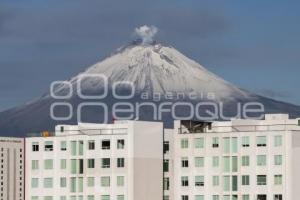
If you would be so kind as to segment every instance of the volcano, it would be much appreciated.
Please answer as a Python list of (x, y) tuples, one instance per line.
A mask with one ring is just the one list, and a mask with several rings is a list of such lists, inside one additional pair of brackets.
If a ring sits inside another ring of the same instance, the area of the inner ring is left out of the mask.
[[(174, 48), (170, 46), (155, 42), (147, 43), (136, 41), (119, 49), (108, 57), (92, 66), (65, 82), (54, 83), (51, 91), (32, 101), (18, 107), (0, 113), (0, 129), (2, 134), (13, 136), (21, 136), (46, 130), (52, 131), (57, 124), (77, 124), (79, 119), (78, 110), (80, 110), (80, 122), (102, 123), (104, 119), (111, 123), (115, 118), (112, 108), (119, 103), (124, 103), (119, 107), (127, 110), (140, 106), (139, 112), (125, 113), (120, 114), (119, 118), (129, 118), (137, 120), (159, 120), (164, 122), (165, 127), (172, 127), (174, 118), (171, 113), (163, 112), (159, 118), (155, 117), (154, 104), (158, 107), (164, 102), (166, 106), (180, 102), (186, 105), (179, 107), (176, 114), (186, 118), (195, 119), (195, 116), (189, 116), (189, 111), (188, 103), (195, 105), (200, 102), (210, 102), (206, 107), (211, 107), (212, 103), (220, 103), (222, 107), (222, 114), (229, 117), (235, 117), (239, 109), (238, 105), (253, 102), (263, 104), (265, 113), (287, 113), (294, 117), (300, 117), (300, 107), (254, 94), (235, 86), (212, 73), (196, 62), (187, 57)], [(207, 110), (202, 107), (197, 111), (203, 115), (207, 114)], [(98, 105), (108, 105), (106, 110)], [(116, 94), (122, 97), (116, 99)], [(55, 118), (51, 117), (51, 110)]]

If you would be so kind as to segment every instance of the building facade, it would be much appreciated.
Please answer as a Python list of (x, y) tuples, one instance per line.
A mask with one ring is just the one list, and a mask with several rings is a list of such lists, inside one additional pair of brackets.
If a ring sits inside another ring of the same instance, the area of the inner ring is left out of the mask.
[(26, 200), (139, 200), (145, 200), (162, 199), (163, 195), (162, 183), (163, 165), (163, 127), (162, 123), (156, 122), (126, 121), (121, 121), (114, 124), (80, 124), (76, 126), (62, 125), (56, 127), (55, 136), (51, 137), (36, 137), (26, 138), (27, 152), (26, 167)]
[(171, 185), (164, 193), (165, 200), (267, 200), (295, 200), (299, 199), (300, 174), (299, 170), (300, 152), (300, 132), (299, 119), (288, 119), (288, 115), (277, 114), (279, 115), (266, 115), (264, 120), (235, 120), (224, 122), (215, 122), (211, 123), (186, 121), (176, 121), (174, 125), (174, 129), (167, 132), (165, 143), (170, 143), (169, 147), (173, 152), (166, 153), (164, 164), (168, 162), (171, 166), (164, 174), (164, 186)]
[(24, 139), (18, 138), (0, 137), (0, 160), (1, 164), (0, 169), (1, 174), (0, 175), (0, 200), (24, 200)]

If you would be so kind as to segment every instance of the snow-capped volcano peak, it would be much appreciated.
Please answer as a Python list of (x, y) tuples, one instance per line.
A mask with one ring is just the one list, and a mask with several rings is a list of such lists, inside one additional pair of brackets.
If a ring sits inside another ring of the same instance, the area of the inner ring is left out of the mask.
[[(156, 93), (164, 93), (168, 92), (173, 93), (189, 93), (193, 92), (198, 93), (214, 93), (215, 97), (218, 98), (228, 97), (237, 95), (246, 95), (246, 93), (210, 72), (199, 64), (185, 56), (174, 48), (170, 46), (166, 46), (159, 43), (152, 42), (147, 44), (136, 42), (119, 49), (116, 53), (100, 62), (86, 69), (82, 74), (102, 74), (106, 76), (111, 83), (119, 81), (125, 81), (133, 83), (137, 92), (147, 92), (151, 94)], [(86, 81), (83, 89), (93, 90), (100, 86), (94, 83), (96, 82), (91, 83), (87, 80)], [(72, 79), (72, 83), (78, 81), (78, 76)]]

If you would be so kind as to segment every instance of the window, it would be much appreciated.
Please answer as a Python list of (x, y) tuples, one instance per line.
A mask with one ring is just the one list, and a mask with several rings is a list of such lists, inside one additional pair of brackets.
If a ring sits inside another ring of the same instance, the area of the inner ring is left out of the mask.
[(37, 142), (32, 142), (32, 151), (35, 152), (39, 151), (39, 143)]
[(232, 172), (237, 172), (238, 170), (238, 160), (237, 156), (233, 156), (232, 159)]
[(230, 138), (229, 137), (227, 138), (223, 138), (223, 149), (224, 153), (230, 153)]
[(38, 196), (31, 196), (31, 200), (39, 200)]
[(169, 160), (165, 159), (163, 162), (163, 172), (169, 172)]
[(94, 200), (94, 195), (88, 195), (87, 198), (87, 200)]
[(76, 174), (77, 172), (77, 160), (75, 159), (71, 159), (71, 174)]
[(195, 138), (195, 148), (204, 148), (204, 138)]
[(95, 148), (95, 141), (93, 140), (89, 140), (88, 143), (88, 150), (94, 150)]
[(169, 190), (170, 184), (169, 178), (167, 177), (164, 178), (163, 186), (163, 190)]
[(189, 185), (188, 176), (182, 176), (181, 179), (181, 186), (185, 187)]
[(87, 180), (87, 186), (90, 187), (94, 187), (94, 183), (95, 185), (94, 181), (94, 177), (88, 177)]
[(165, 141), (163, 145), (163, 149), (164, 153), (165, 154), (169, 152), (169, 142), (167, 141)]
[(218, 186), (219, 184), (219, 176), (213, 176), (213, 180), (212, 183), (213, 181), (213, 186)]
[(282, 146), (282, 136), (281, 135), (277, 135), (275, 136), (274, 137), (274, 147), (277, 147)]
[(39, 161), (37, 160), (32, 160), (32, 170), (38, 170), (39, 168)]
[(212, 166), (214, 167), (218, 167), (219, 165), (219, 157), (218, 156), (214, 156), (212, 159)]
[(204, 167), (204, 157), (196, 157), (195, 160), (195, 167)]
[(195, 195), (195, 200), (204, 200), (204, 195)]
[(102, 158), (102, 168), (110, 168), (110, 158)]
[(83, 141), (79, 141), (79, 155), (83, 155), (84, 143)]
[(60, 150), (62, 151), (66, 151), (67, 150), (67, 146), (66, 141), (61, 141), (60, 144)]
[(76, 178), (75, 177), (71, 177), (70, 180), (70, 185), (71, 185), (70, 189), (71, 193), (77, 192), (76, 191)]
[(275, 155), (274, 158), (274, 165), (282, 165), (282, 155)]
[(77, 152), (77, 142), (75, 141), (71, 141), (71, 154), (72, 156), (76, 156)]
[(242, 166), (249, 166), (250, 164), (250, 157), (248, 156), (242, 156)]
[(83, 192), (83, 177), (79, 177), (78, 180), (78, 192)]
[(45, 144), (44, 148), (46, 152), (47, 151), (53, 151), (53, 142), (51, 141), (46, 141)]
[(101, 186), (104, 187), (109, 187), (110, 185), (110, 177), (108, 176), (104, 176), (106, 177), (101, 177)]
[(66, 177), (61, 177), (60, 180), (60, 186), (61, 188), (65, 188), (67, 186), (67, 182)]
[(181, 163), (182, 167), (183, 168), (187, 168), (189, 165), (188, 158), (187, 157), (183, 157), (181, 160), (182, 165)]
[(102, 149), (105, 150), (109, 150), (110, 148), (110, 140), (103, 140), (102, 143)]
[(124, 186), (124, 176), (117, 176), (117, 186), (120, 186), (118, 187), (123, 186)]
[(44, 200), (53, 200), (53, 197), (51, 196), (46, 196), (45, 195)]
[(230, 189), (230, 176), (224, 176), (223, 179), (223, 190), (225, 191), (229, 191)]
[(282, 175), (274, 175), (274, 184), (277, 185), (282, 185)]
[(88, 159), (88, 168), (95, 168), (95, 160), (93, 159)]
[(224, 158), (223, 156), (223, 168), (224, 172), (230, 172), (230, 157), (229, 156), (225, 156)]
[(67, 162), (66, 159), (61, 159), (60, 162), (60, 169), (66, 169)]
[(110, 195), (102, 195), (101, 198), (101, 200), (110, 200)]
[(44, 178), (44, 188), (52, 188), (53, 186), (53, 179), (51, 178)]
[(204, 186), (204, 176), (195, 176), (195, 186)]
[(267, 195), (263, 194), (259, 194), (258, 196), (257, 194), (257, 200), (267, 200)]
[(257, 185), (266, 185), (267, 183), (267, 176), (265, 175), (257, 175)]
[(250, 176), (248, 175), (243, 175), (242, 178), (242, 185), (250, 185)]
[(118, 140), (117, 141), (117, 149), (124, 149), (125, 145), (125, 140), (124, 139), (120, 139)]
[(218, 148), (219, 146), (219, 138), (217, 137), (213, 137), (212, 140), (212, 147), (214, 148)]
[(249, 136), (243, 136), (242, 139), (242, 147), (250, 147), (250, 140)]
[(242, 200), (250, 200), (250, 195), (248, 194), (244, 195), (242, 195)]
[(38, 185), (39, 181), (38, 183), (39, 179), (37, 178), (32, 178), (31, 181), (31, 188), (38, 188)]
[(256, 137), (257, 143), (257, 147), (266, 147), (267, 146), (266, 141), (266, 136), (258, 136)]
[(237, 137), (233, 137), (232, 139), (231, 137), (231, 152), (233, 153), (237, 153), (238, 149), (238, 138)]
[(44, 169), (49, 170), (49, 169), (53, 169), (53, 160), (51, 159), (48, 159), (44, 160)]
[(119, 168), (123, 168), (125, 165), (125, 159), (123, 158), (117, 158), (117, 167)]
[(189, 144), (188, 143), (188, 139), (187, 138), (183, 138), (182, 140), (181, 138), (181, 148), (184, 149), (188, 148)]
[(219, 195), (213, 195), (213, 196), (212, 200), (219, 200)]
[(123, 195), (117, 195), (117, 200), (125, 200), (125, 196)]
[(257, 166), (265, 166), (266, 164), (266, 155), (258, 155), (257, 158)]
[(181, 198), (181, 200), (189, 200), (189, 196), (187, 195), (182, 195)]
[(232, 191), (238, 191), (238, 176), (232, 176)]
[(283, 200), (282, 195), (283, 194), (275, 194), (274, 196), (274, 200)]

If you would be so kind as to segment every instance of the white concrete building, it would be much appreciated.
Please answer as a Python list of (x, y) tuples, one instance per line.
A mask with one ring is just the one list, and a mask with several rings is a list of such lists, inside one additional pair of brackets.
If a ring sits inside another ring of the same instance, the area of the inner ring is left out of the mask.
[(0, 175), (0, 200), (24, 200), (24, 139), (18, 138), (0, 137), (0, 170), (1, 174)]
[(75, 126), (65, 125), (56, 126), (55, 136), (45, 137), (36, 137), (26, 138), (26, 167), (26, 200), (139, 200), (155, 200), (162, 199), (163, 195), (162, 183), (163, 171), (163, 124), (159, 122), (125, 121), (118, 121), (113, 124), (80, 124)]
[(292, 200), (298, 200), (300, 197), (300, 172), (299, 168), (300, 164), (300, 123), (299, 119), (288, 119), (288, 115), (279, 114), (277, 115), (266, 115), (264, 120), (235, 120), (223, 122), (210, 122), (175, 121), (174, 130), (167, 130), (165, 136), (166, 140), (165, 143), (169, 142), (170, 146), (168, 148), (172, 151), (165, 155), (165, 160), (168, 159), (171, 166), (168, 172), (164, 173), (164, 180), (169, 179), (169, 183), (164, 183), (164, 185), (170, 185), (170, 189), (164, 192), (164, 200), (179, 200)]

